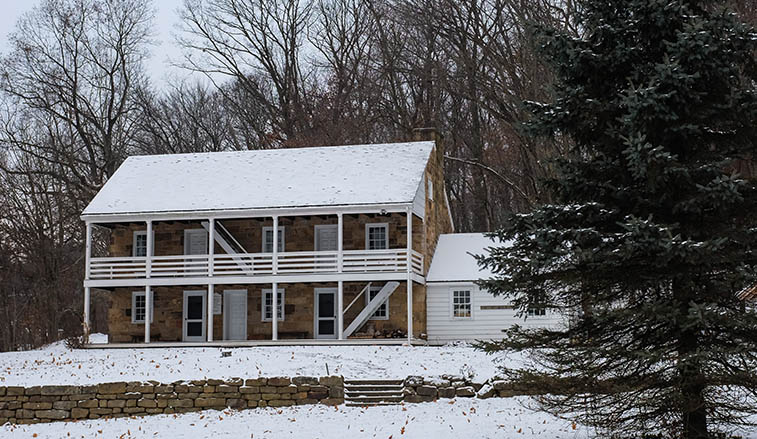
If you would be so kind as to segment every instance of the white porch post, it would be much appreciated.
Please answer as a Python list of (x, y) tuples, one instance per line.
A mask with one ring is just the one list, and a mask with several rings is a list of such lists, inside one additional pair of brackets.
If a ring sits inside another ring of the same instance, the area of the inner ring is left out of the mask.
[(339, 279), (338, 283), (337, 302), (337, 338), (340, 340), (344, 340), (344, 316), (343, 285), (343, 281)]
[(213, 319), (214, 311), (213, 313), (214, 289), (213, 279), (214, 273), (214, 255), (215, 233), (215, 218), (209, 218), (208, 237), (208, 275), (209, 279), (207, 296), (208, 294), (207, 303), (207, 341), (212, 342), (214, 338), (213, 329), (214, 324)]
[[(153, 249), (153, 225), (151, 220), (147, 220), (146, 247), (146, 255), (145, 276), (148, 281), (148, 283), (151, 276), (151, 268)], [(151, 287), (150, 289), (149, 282), (145, 287), (145, 330), (144, 328), (145, 343), (150, 343), (150, 327), (152, 312)]]
[(338, 214), (338, 224), (337, 249), (338, 253), (337, 258), (337, 269), (339, 273), (343, 273), (343, 260), (344, 256), (343, 243), (343, 215), (340, 211)]
[[(272, 340), (278, 340), (278, 312), (277, 314), (278, 306), (278, 284), (275, 280), (272, 284)], [(278, 216), (273, 216), (272, 239), (272, 274), (277, 276), (278, 268)]]
[(406, 263), (407, 267), (407, 318), (408, 342), (411, 342), (413, 338), (413, 314), (412, 310), (413, 302), (412, 257), (412, 211), (410, 207), (406, 208), (407, 222), (407, 259)]
[[(339, 279), (338, 283), (337, 306), (337, 336), (339, 340), (344, 340), (344, 308), (343, 285), (343, 281)], [(338, 253), (337, 262), (337, 268), (339, 273), (343, 273), (343, 215), (340, 211), (338, 214), (338, 224), (337, 249)]]
[[(86, 286), (84, 288), (84, 304), (83, 325), (84, 339), (87, 340), (90, 332), (90, 287)], [(92, 240), (92, 224), (89, 222), (86, 223), (85, 260), (85, 280), (90, 280), (90, 275), (91, 242)]]

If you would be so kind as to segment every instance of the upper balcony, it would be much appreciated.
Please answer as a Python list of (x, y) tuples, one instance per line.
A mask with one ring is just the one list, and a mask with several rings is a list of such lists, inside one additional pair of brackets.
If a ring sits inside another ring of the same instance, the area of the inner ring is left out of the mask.
[(239, 282), (240, 277), (248, 278), (247, 282), (256, 283), (256, 278), (263, 282), (263, 278), (275, 275), (282, 276), (337, 274), (378, 274), (407, 273), (409, 260), (412, 273), (423, 276), (424, 259), (422, 254), (413, 249), (409, 258), (406, 249), (389, 249), (385, 250), (343, 250), (341, 264), (338, 251), (305, 251), (276, 253), (274, 260), (274, 253), (248, 253), (154, 256), (150, 258), (144, 257), (96, 257), (90, 259), (89, 280), (105, 280), (116, 281), (120, 280), (161, 279), (214, 278), (214, 282)]
[(275, 217), (155, 220), (136, 222), (99, 224), (110, 231), (110, 243), (107, 254), (87, 255), (85, 286), (94, 287), (223, 284), (250, 284), (280, 282), (313, 282), (395, 280), (401, 281), (410, 278), (423, 283), (427, 264), (423, 253), (425, 233), (422, 220), (413, 216), (414, 227), (408, 227), (408, 213), (372, 213)]

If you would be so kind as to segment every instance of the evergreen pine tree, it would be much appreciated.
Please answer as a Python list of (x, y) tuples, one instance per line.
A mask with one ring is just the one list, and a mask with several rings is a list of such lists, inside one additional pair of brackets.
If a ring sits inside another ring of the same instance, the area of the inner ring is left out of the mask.
[(570, 325), (536, 331), (514, 326), (501, 342), (483, 344), (486, 349), (525, 352), (534, 362), (513, 374), (532, 390), (546, 395), (537, 398), (548, 411), (576, 415), (580, 421), (621, 435), (659, 432), (689, 439), (712, 437), (714, 430), (733, 431), (734, 426), (751, 425), (749, 416), (757, 411), (757, 314), (736, 295), (757, 280), (757, 181), (745, 172), (757, 149), (757, 72), (755, 65), (757, 33), (714, 2), (699, 0), (585, 0), (581, 14), (582, 38), (543, 29), (544, 52), (553, 63), (558, 80), (552, 104), (532, 104), (535, 116), (528, 126), (540, 134), (571, 137), (575, 149), (556, 163), (556, 177), (547, 182), (557, 201), (526, 214), (512, 216), (508, 225), (493, 235), (509, 245), (495, 244), (478, 262), (494, 270), (494, 277), (479, 283), (494, 294), (510, 298), (523, 315), (528, 308), (544, 306), (571, 312)]

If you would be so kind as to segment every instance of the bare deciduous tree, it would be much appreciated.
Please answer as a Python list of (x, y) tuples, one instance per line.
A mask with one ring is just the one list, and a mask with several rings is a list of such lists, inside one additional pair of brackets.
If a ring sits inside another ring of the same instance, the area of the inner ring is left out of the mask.
[(4, 237), (2, 245), (15, 256), (3, 262), (3, 289), (7, 288), (3, 312), (13, 317), (9, 324), (25, 331), (13, 335), (2, 348), (36, 345), (55, 340), (76, 330), (80, 323), (83, 236), (79, 213), (125, 157), (133, 151), (138, 107), (133, 92), (146, 81), (141, 62), (146, 54), (152, 10), (150, 0), (44, 0), (20, 19), (10, 39), (11, 51), (2, 58), (0, 77), (3, 107), (0, 113), (0, 171), (0, 204), (10, 211), (0, 219), (0, 232)]
[(185, 59), (185, 67), (205, 73), (215, 82), (213, 74), (221, 74), (234, 80), (249, 100), (238, 105), (256, 105), (262, 107), (269, 116), (257, 128), (259, 147), (271, 147), (280, 146), (296, 139), (297, 135), (308, 132), (308, 125), (307, 72), (303, 70), (302, 50), (312, 14), (312, 6), (297, 0), (211, 0), (207, 1), (185, 0), (182, 16), (184, 21), (184, 36), (179, 40), (183, 47), (189, 50)]

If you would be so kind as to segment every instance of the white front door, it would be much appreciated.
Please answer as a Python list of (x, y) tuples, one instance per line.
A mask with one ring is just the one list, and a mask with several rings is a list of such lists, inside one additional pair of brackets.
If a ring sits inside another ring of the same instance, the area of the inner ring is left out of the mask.
[(203, 255), (208, 254), (208, 239), (207, 232), (203, 229), (189, 229), (184, 231), (184, 255)]
[(337, 251), (338, 243), (338, 232), (337, 225), (315, 225), (315, 251)]
[(337, 339), (336, 328), (336, 300), (337, 288), (315, 288), (315, 338), (320, 339)]
[(247, 290), (225, 290), (223, 298), (223, 334), (224, 340), (247, 340)]
[(195, 342), (206, 340), (206, 321), (205, 317), (207, 313), (206, 304), (206, 291), (189, 290), (191, 291), (184, 291), (183, 310), (183, 341)]
[[(184, 231), (184, 255), (208, 255), (208, 243), (207, 232), (203, 229), (190, 229)], [(187, 258), (184, 264), (185, 266), (185, 272), (196, 273), (196, 275), (207, 275), (207, 261), (202, 258)]]

